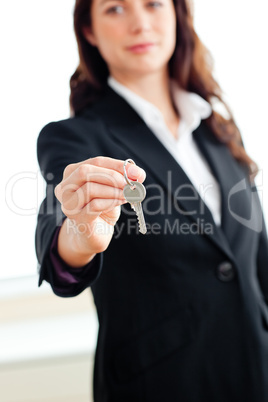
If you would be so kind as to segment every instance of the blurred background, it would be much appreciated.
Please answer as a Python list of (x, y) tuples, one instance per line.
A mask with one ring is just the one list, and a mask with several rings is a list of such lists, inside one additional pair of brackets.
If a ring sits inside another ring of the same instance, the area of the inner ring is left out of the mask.
[[(38, 289), (37, 264), (34, 246), (34, 237), (38, 208), (45, 195), (45, 183), (39, 171), (36, 155), (36, 139), (42, 127), (49, 122), (69, 117), (69, 78), (76, 68), (78, 60), (72, 20), (74, 0), (48, 0), (44, 2), (15, 0), (11, 2), (0, 2), (1, 78), (1, 112), (0, 127), (4, 145), (1, 149), (1, 182), (4, 188), (1, 199), (1, 218), (2, 244), (0, 274), (0, 402), (89, 402), (92, 397), (92, 367), (98, 326), (94, 304), (89, 288), (75, 298), (61, 298), (54, 295), (49, 285), (44, 282)], [(213, 54), (215, 75), (224, 91), (224, 98), (230, 106), (241, 132), (247, 152), (258, 163), (260, 170), (256, 180), (266, 220), (268, 215), (267, 175), (268, 169), (267, 146), (268, 130), (266, 122), (268, 82), (267, 78), (268, 62), (265, 40), (268, 36), (267, 14), (268, 10), (267, 0), (255, 0), (254, 4), (248, 0), (224, 1), (206, 0), (200, 1), (194, 0), (195, 26), (198, 34)]]

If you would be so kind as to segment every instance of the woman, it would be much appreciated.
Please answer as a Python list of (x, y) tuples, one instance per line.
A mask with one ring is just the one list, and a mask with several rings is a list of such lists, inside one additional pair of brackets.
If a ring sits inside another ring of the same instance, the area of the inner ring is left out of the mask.
[[(99, 330), (94, 369), (94, 402), (168, 401), (195, 402), (264, 402), (268, 400), (268, 243), (261, 207), (254, 183), (256, 166), (244, 149), (240, 135), (228, 106), (230, 118), (225, 119), (213, 109), (215, 100), (223, 103), (220, 88), (212, 76), (210, 55), (195, 33), (189, 5), (186, 0), (151, 2), (140, 0), (78, 0), (75, 5), (74, 22), (80, 58), (79, 66), (71, 79), (71, 104), (73, 115), (68, 119), (47, 124), (38, 137), (38, 160), (47, 184), (47, 195), (40, 209), (36, 233), (36, 247), (40, 268), (39, 287), (44, 279), (50, 283), (54, 292), (61, 297), (72, 297), (91, 286), (99, 320)], [(126, 165), (129, 180), (144, 182), (148, 194), (142, 204), (148, 231), (145, 236), (137, 232), (137, 218), (122, 194), (125, 183), (123, 164), (128, 157), (136, 161), (136, 166)]]

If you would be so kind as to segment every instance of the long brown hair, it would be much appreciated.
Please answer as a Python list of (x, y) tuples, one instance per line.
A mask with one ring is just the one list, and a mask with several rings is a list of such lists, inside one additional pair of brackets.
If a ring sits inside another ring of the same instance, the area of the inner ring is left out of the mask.
[[(169, 76), (177, 81), (181, 88), (197, 94), (210, 103), (213, 109), (212, 114), (205, 120), (214, 134), (220, 141), (226, 143), (233, 157), (247, 167), (250, 180), (253, 181), (258, 171), (258, 166), (245, 151), (239, 130), (236, 124), (231, 110), (223, 99), (223, 92), (213, 75), (214, 62), (211, 54), (199, 38), (194, 29), (192, 0), (173, 0), (177, 19), (177, 37), (175, 50), (168, 64)], [(70, 80), (70, 106), (72, 114), (76, 114), (86, 106), (98, 99), (102, 95), (109, 73), (108, 67), (97, 48), (88, 43), (83, 34), (83, 27), (91, 25), (90, 13), (92, 0), (76, 0), (74, 11), (74, 28), (78, 46), (79, 56), (79, 65)], [(215, 110), (216, 102), (225, 108), (228, 114), (227, 118)]]

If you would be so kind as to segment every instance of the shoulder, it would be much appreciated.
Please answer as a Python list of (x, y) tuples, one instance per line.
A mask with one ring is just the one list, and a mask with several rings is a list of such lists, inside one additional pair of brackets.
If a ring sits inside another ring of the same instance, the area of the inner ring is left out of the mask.
[(85, 116), (78, 116), (56, 121), (51, 121), (42, 128), (37, 138), (37, 157), (40, 168), (45, 171), (52, 168), (62, 171), (67, 164), (79, 162), (95, 155), (98, 151), (98, 145), (101, 138), (104, 138), (100, 142), (105, 142), (106, 132), (101, 123), (101, 121), (97, 116), (90, 112)]
[(44, 141), (52, 140), (55, 142), (74, 140), (78, 137), (82, 137), (85, 135), (89, 135), (93, 136), (100, 133), (101, 126), (101, 122), (95, 114), (89, 111), (86, 115), (71, 117), (64, 119), (56, 121), (52, 121), (48, 123), (43, 127), (39, 133), (37, 141), (39, 145), (41, 143)]

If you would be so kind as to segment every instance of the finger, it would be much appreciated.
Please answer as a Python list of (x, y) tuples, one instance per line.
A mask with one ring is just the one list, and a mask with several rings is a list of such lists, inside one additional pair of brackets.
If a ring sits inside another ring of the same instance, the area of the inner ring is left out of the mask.
[[(123, 176), (124, 174), (124, 161), (107, 157), (95, 157), (79, 163), (68, 165), (65, 170), (64, 175), (64, 179), (55, 188), (55, 195), (61, 202), (63, 188), (67, 185), (70, 191), (75, 191), (87, 181), (91, 181), (98, 182), (115, 187), (122, 188), (125, 186), (126, 182)], [(146, 174), (144, 170), (135, 165), (127, 163), (126, 170), (127, 175), (130, 180), (136, 180), (142, 183), (146, 179)]]
[(78, 211), (84, 207), (88, 203), (95, 198), (110, 199), (120, 199), (124, 200), (123, 190), (121, 189), (93, 182), (87, 182), (84, 184), (74, 192), (68, 192), (70, 191), (63, 192), (62, 197), (62, 202), (65, 209), (72, 210), (76, 210)]
[[(92, 158), (88, 160), (90, 164), (92, 164), (96, 166), (104, 167), (108, 169), (114, 170), (122, 174), (124, 174), (124, 165), (125, 161), (108, 157), (99, 156), (99, 157)], [(127, 176), (132, 179), (135, 180), (142, 182), (144, 181), (146, 177), (146, 173), (143, 169), (136, 165), (127, 162), (126, 167)]]
[[(125, 161), (118, 159), (108, 157), (100, 156), (95, 157), (87, 159), (78, 163), (68, 165), (64, 172), (64, 179), (74, 172), (79, 166), (86, 164), (92, 165), (109, 169), (117, 171), (123, 175), (124, 171), (123, 167)], [(136, 180), (142, 182), (146, 179), (146, 174), (144, 170), (136, 165), (131, 164), (127, 163), (126, 168), (127, 174), (131, 174), (131, 179)], [(130, 168), (130, 166), (136, 166), (136, 168)], [(130, 170), (132, 172), (129, 172), (129, 168)]]
[(97, 213), (95, 214), (105, 213), (111, 211), (116, 207), (124, 204), (128, 202), (126, 200), (118, 199), (99, 199), (95, 198), (90, 202), (83, 208), (86, 212), (87, 214), (91, 215)]
[(146, 172), (141, 168), (136, 165), (131, 164), (127, 164), (126, 166), (126, 170), (128, 178), (131, 180), (136, 180), (140, 182), (142, 184), (146, 177)]
[(98, 217), (102, 212), (107, 212), (111, 211), (115, 208), (126, 203), (126, 200), (118, 199), (98, 199), (96, 198), (84, 206), (79, 212), (72, 210), (65, 209), (63, 205), (61, 207), (63, 212), (68, 218), (72, 218), (78, 222), (88, 222), (92, 221)]
[(123, 176), (118, 172), (114, 170), (108, 169), (87, 164), (82, 164), (69, 176), (55, 187), (55, 194), (61, 203), (63, 194), (63, 193), (74, 192), (84, 184), (87, 182), (93, 182), (110, 186), (114, 188), (118, 188), (123, 189), (126, 183)]

